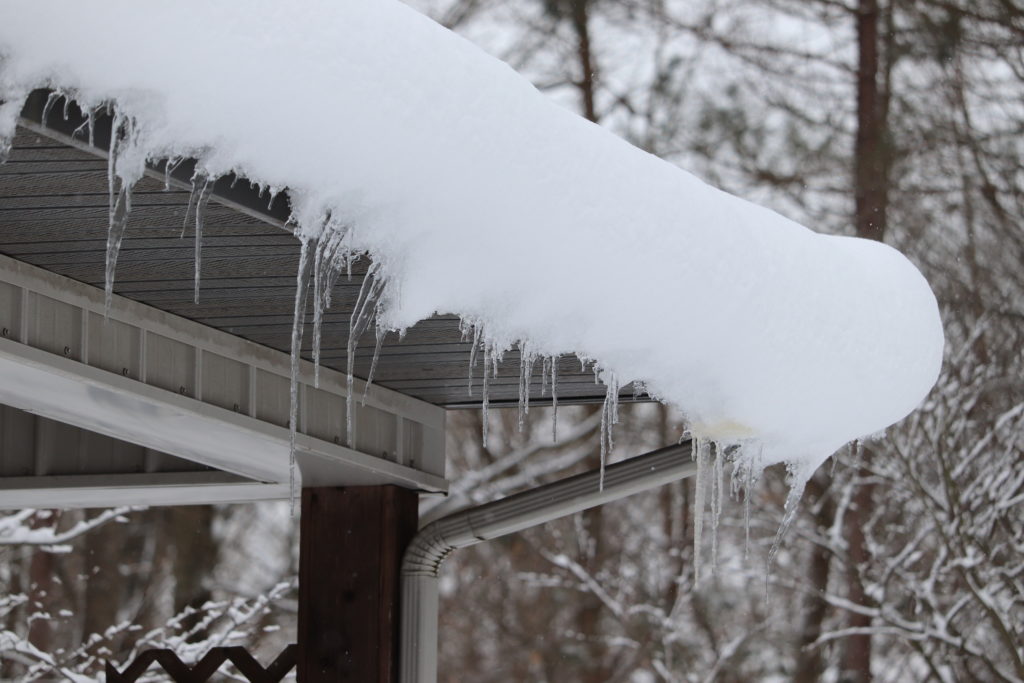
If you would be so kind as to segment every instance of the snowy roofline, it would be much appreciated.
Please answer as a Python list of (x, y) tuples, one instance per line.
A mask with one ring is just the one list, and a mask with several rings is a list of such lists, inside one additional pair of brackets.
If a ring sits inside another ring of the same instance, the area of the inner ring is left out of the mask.
[[(98, 7), (16, 0), (3, 6), (0, 28), (1, 137), (12, 134), (21, 99), (34, 87), (65, 89), (87, 108), (116, 103), (117, 119), (111, 181), (115, 243), (130, 189), (147, 159), (195, 155), (201, 179), (234, 171), (272, 188), (290, 188), (296, 225), (319, 283), (331, 280), (355, 252), (370, 251), (376, 262), (365, 297), (365, 311), (387, 328), (402, 328), (436, 312), (457, 313), (475, 328), (485, 363), (517, 341), (528, 360), (572, 351), (599, 361), (609, 393), (608, 422), (612, 423), (617, 385), (633, 379), (685, 412), (699, 436), (747, 446), (748, 457), (766, 463), (787, 460), (815, 465), (848, 440), (877, 432), (910, 412), (933, 385), (941, 362), (942, 331), (934, 296), (916, 268), (888, 246), (851, 238), (817, 235), (775, 213), (722, 192), (552, 104), (506, 66), (407, 7), (391, 0), (319, 1), (285, 9), (267, 0), (241, 15), (225, 3), (152, 4), (117, 0)], [(296, 119), (293, 101), (265, 96), (267, 82), (285, 83), (293, 93), (317, 93), (322, 102)], [(239, 66), (230, 88), (207, 65), (229, 54)], [(625, 265), (643, 270), (634, 287), (604, 275)], [(182, 36), (188, 36), (189, 51), (176, 49)]]

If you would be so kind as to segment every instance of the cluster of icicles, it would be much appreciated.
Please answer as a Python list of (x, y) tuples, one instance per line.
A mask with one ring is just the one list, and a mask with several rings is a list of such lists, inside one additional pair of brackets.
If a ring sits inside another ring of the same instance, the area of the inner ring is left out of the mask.
[[(312, 298), (312, 348), (315, 386), (319, 386), (321, 337), (324, 313), (331, 305), (331, 294), (343, 272), (350, 280), (354, 263), (369, 255), (350, 246), (350, 227), (324, 211), (311, 220), (299, 220), (294, 211), (287, 224), (301, 242), (290, 347), (290, 435), (289, 476), (290, 498), (293, 515), (297, 491), (295, 445), (299, 413), (298, 395), (302, 344), (307, 312)], [(104, 111), (113, 118), (108, 160), (109, 222), (105, 262), (105, 303), (107, 315), (111, 306), (116, 265), (131, 209), (133, 187), (144, 175), (148, 163), (155, 168), (162, 159), (165, 191), (172, 188), (172, 174), (188, 156), (162, 156), (146, 150), (135, 119), (106, 104), (96, 108), (82, 107), (86, 120), (73, 136), (86, 138), (93, 147), (95, 118)], [(685, 432), (680, 439), (693, 436), (693, 456), (699, 465), (695, 492), (695, 575), (701, 580), (705, 509), (711, 508), (711, 567), (718, 565), (718, 527), (726, 490), (725, 467), (728, 460), (733, 464), (730, 490), (734, 497), (743, 496), (747, 547), (749, 543), (750, 493), (763, 468), (758, 455), (739, 445), (724, 446)], [(385, 336), (392, 331), (381, 324), (387, 282), (376, 262), (369, 263), (351, 316), (347, 347), (347, 446), (355, 447), (355, 395), (354, 364), (357, 341), (375, 325), (376, 344), (366, 382), (367, 391), (372, 382)], [(462, 319), (463, 340), (471, 343), (468, 370), (468, 391), (472, 397), (474, 369), (481, 364), (482, 443), (487, 447), (489, 386), (511, 344), (500, 344), (487, 336), (482, 321)], [(542, 396), (550, 395), (552, 408), (551, 441), (558, 440), (558, 356), (541, 355), (532, 350), (528, 341), (520, 341), (519, 415), (518, 425), (523, 430), (538, 361)], [(190, 195), (181, 235), (184, 239), (191, 222), (194, 240), (194, 300), (198, 304), (200, 295), (204, 213), (219, 178), (232, 174), (206, 173), (200, 158), (191, 179)], [(605, 385), (605, 397), (601, 413), (600, 444), (601, 488), (606, 461), (613, 448), (613, 430), (619, 419), (620, 382), (613, 372), (601, 369), (597, 362), (580, 356), (581, 372), (591, 365), (596, 383)], [(786, 513), (769, 556), (770, 566), (781, 538), (792, 521), (808, 474), (791, 472), (792, 485), (786, 504)], [(0, 100), (0, 164), (7, 160), (13, 141), (14, 126), (10, 118), (20, 112), (9, 97)], [(43, 127), (59, 99), (63, 99), (66, 119), (73, 97), (61, 91), (50, 95), (42, 116)], [(281, 189), (254, 183), (262, 195), (269, 195), (268, 209)], [(644, 391), (642, 384), (634, 383), (636, 396)], [(739, 457), (741, 447), (748, 451)]]

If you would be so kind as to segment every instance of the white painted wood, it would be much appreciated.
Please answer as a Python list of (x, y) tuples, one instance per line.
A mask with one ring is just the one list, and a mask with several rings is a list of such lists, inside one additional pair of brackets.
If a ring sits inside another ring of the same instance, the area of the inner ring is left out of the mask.
[[(279, 426), (83, 364), (75, 360), (0, 338), (0, 402), (84, 429), (127, 441), (262, 482), (283, 483), (288, 482), (289, 429)], [(446, 483), (442, 477), (301, 434), (296, 439), (297, 461), (303, 486), (365, 485), (390, 483), (429, 491), (445, 491)], [(0, 496), (0, 506), (8, 504)]]
[[(107, 318), (101, 290), (0, 255), (0, 402), (81, 428), (261, 482), (280, 484), (288, 482), (288, 420), (290, 361), (287, 355), (116, 295)], [(319, 388), (313, 389), (313, 364), (301, 363), (301, 432), (296, 439), (300, 481), (307, 486), (395, 484), (427, 491), (444, 491), (444, 410), (428, 403), (357, 380), (353, 391), (361, 400), (356, 407), (356, 449), (344, 448), (347, 377), (327, 368), (321, 368)], [(65, 468), (60, 451), (46, 456), (58, 471), (82, 471)], [(0, 458), (20, 458), (17, 444), (8, 443)], [(144, 463), (120, 474), (146, 470)], [(0, 505), (8, 504), (0, 490)]]
[[(288, 379), (290, 375), (290, 360), (287, 355), (229, 334), (114, 294), (109, 318), (146, 331), (148, 336), (156, 335), (193, 348), (237, 360), (254, 368)], [(73, 308), (90, 311), (104, 317), (104, 291), (0, 254), (0, 282), (68, 305)], [(431, 427), (443, 427), (445, 409), (373, 384), (367, 390), (365, 381), (356, 378), (354, 386), (354, 393), (368, 405), (394, 413)], [(347, 378), (341, 373), (322, 366), (320, 370), (320, 390), (346, 396)], [(301, 370), (302, 383), (313, 386), (313, 364), (303, 360)], [(10, 328), (8, 338), (17, 339), (20, 331)], [(32, 327), (32, 311), (21, 311)], [(6, 317), (0, 312), (0, 321)]]
[(255, 482), (222, 472), (185, 472), (180, 473), (57, 476), (47, 477), (9, 477), (0, 479), (4, 488), (0, 490), (0, 509), (43, 508), (82, 508), (130, 505), (150, 506), (228, 503), (288, 499), (288, 485)]

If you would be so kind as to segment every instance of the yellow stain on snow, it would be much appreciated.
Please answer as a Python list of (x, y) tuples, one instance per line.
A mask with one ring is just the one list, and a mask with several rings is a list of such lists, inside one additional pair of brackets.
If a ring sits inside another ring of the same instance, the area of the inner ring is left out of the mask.
[(750, 427), (742, 423), (732, 420), (726, 419), (705, 423), (696, 423), (691, 426), (691, 432), (701, 439), (716, 441), (728, 441), (749, 438), (755, 436), (756, 432)]

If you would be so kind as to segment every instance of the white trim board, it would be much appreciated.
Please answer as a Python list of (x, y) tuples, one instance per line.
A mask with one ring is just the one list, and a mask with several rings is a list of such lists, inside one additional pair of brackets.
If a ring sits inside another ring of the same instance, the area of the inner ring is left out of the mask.
[(207, 471), (175, 473), (105, 475), (85, 475), (42, 477), (11, 477), (2, 479), (3, 488), (0, 492), (0, 508), (18, 509), (25, 508), (84, 508), (135, 505), (141, 506), (186, 505), (282, 500), (289, 497), (288, 484), (268, 484), (250, 481), (222, 472)]
[[(115, 295), (108, 319), (104, 316), (103, 291), (0, 255), (0, 402), (67, 424), (200, 463), (259, 483), (286, 484), (290, 479), (288, 417), (290, 358), (285, 354)], [(365, 405), (356, 403), (356, 448), (344, 448), (347, 378), (332, 369), (320, 368), (320, 388), (313, 388), (313, 365), (303, 360), (300, 375), (300, 432), (296, 438), (297, 475), (304, 486), (326, 486), (392, 484), (433, 492), (444, 491), (444, 409), (373, 385), (368, 388)], [(253, 488), (254, 500), (278, 495)], [(0, 477), (0, 508), (8, 504), (3, 493), (5, 478)], [(0, 458), (19, 457), (18, 448), (9, 448)], [(362, 397), (366, 383), (355, 381), (355, 395)], [(173, 486), (164, 495), (173, 497)]]

